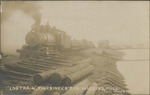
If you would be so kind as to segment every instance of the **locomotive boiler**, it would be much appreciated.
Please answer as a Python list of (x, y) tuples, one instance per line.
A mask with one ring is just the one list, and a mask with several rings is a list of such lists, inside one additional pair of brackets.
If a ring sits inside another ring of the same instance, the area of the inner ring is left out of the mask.
[(66, 34), (67, 33), (61, 30), (55, 28), (57, 27), (52, 27), (52, 29), (48, 23), (45, 26), (41, 25), (36, 26), (32, 26), (32, 28), (30, 32), (26, 34), (25, 40), (26, 44), (22, 46), (22, 49), (18, 49), (17, 52), (19, 52), (21, 58), (34, 57), (38, 58), (40, 56), (48, 56), (50, 54), (58, 52), (62, 52), (62, 51), (67, 49), (71, 49), (71, 38), (70, 36)]
[(29, 32), (26, 36), (25, 40), (27, 45), (30, 47), (41, 46), (42, 45), (46, 45), (50, 43), (51, 44), (56, 42), (56, 38), (53, 34), (49, 33), (45, 33), (35, 32)]

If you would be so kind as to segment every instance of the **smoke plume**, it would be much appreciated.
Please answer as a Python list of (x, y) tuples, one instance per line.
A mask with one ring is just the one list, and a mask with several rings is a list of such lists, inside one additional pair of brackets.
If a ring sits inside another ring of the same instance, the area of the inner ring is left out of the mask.
[(36, 2), (32, 2), (22, 1), (3, 1), (2, 4), (2, 22), (8, 20), (8, 19), (14, 11), (15, 11), (19, 10), (32, 17), (36, 22), (40, 23), (41, 17), (41, 15), (39, 11), (40, 8)]
[(1, 20), (1, 43), (0, 48), (1, 46), (2, 53), (13, 54), (19, 54), (15, 51), (18, 49), (22, 49), (21, 48), (25, 43), (25, 38), (26, 34), (30, 31), (32, 25), (35, 24), (40, 24), (41, 19), (40, 8), (38, 3), (37, 2), (29, 1), (2, 1), (2, 5)]

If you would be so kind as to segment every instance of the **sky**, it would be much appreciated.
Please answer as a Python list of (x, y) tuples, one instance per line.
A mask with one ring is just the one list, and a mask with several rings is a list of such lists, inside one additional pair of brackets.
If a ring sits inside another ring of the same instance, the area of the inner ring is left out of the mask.
[[(24, 3), (17, 3), (16, 5), (16, 1), (12, 2), (8, 2), (3, 3), (2, 1), (2, 14), (9, 13), (9, 14), (3, 16), (1, 20), (5, 19), (4, 20), (1, 25), (2, 29), (1, 28), (2, 38), (2, 51), (5, 52), (14, 52), (19, 48), (25, 43), (24, 39), (26, 34), (30, 31), (31, 27), (31, 25), (35, 22), (33, 17), (31, 15), (34, 10), (32, 9), (37, 9), (41, 14), (41, 24), (46, 24), (48, 20), (50, 24), (50, 25), (62, 30), (64, 31), (72, 37), (72, 39), (78, 39), (76, 40), (85, 39), (92, 41), (93, 41), (96, 45), (99, 40), (109, 40), (111, 44), (123, 44), (130, 45), (133, 43), (141, 42), (147, 44), (149, 43), (149, 2), (147, 1), (129, 1), (131, 2), (125, 1), (35, 1), (37, 2), (31, 1), (27, 1)], [(3, 7), (3, 5), (7, 6), (8, 7)], [(32, 7), (33, 5), (35, 6), (36, 4), (36, 7)], [(10, 48), (11, 46), (11, 49), (7, 49)]]
[(41, 11), (43, 20), (43, 24), (45, 22), (46, 24), (47, 19), (49, 20), (50, 24), (55, 26), (65, 31), (74, 38), (79, 39), (85, 38), (92, 41), (96, 42), (99, 40), (110, 40), (111, 43), (122, 44), (122, 43), (127, 44), (131, 44), (131, 40), (133, 42), (144, 42), (144, 43), (148, 42), (149, 30), (149, 16), (148, 14), (149, 10), (149, 6), (148, 2), (119, 2), (121, 1), (114, 2), (116, 1), (109, 2), (103, 1), (99, 2), (95, 1), (91, 2), (85, 2), (82, 1), (78, 2), (52, 2), (48, 3), (42, 2), (41, 5)]

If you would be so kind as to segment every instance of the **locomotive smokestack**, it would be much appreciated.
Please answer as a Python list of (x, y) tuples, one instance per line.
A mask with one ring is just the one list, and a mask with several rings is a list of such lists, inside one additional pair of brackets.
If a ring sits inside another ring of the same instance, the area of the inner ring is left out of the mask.
[(40, 25), (41, 20), (41, 16), (39, 15), (37, 15), (33, 18), (35, 19), (35, 23), (39, 24)]
[(39, 14), (35, 14), (37, 15), (33, 15), (35, 16), (33, 17), (35, 21), (35, 22), (31, 27), (31, 31), (36, 31), (36, 32), (40, 30), (41, 17), (41, 15)]

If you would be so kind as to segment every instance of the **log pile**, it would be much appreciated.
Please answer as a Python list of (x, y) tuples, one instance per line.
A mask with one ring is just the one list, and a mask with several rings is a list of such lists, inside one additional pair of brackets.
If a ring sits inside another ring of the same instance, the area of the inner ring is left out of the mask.
[[(72, 87), (68, 88), (68, 90), (64, 92), (63, 91), (63, 95), (96, 95), (95, 92), (96, 94), (97, 86), (98, 86), (97, 83), (94, 82), (93, 84), (89, 79), (85, 79), (79, 82), (75, 85)], [(51, 95), (62, 95), (62, 91), (57, 91), (53, 92), (53, 94)]]
[(64, 86), (69, 86), (75, 82), (81, 79), (90, 74), (91, 74), (94, 69), (94, 66), (91, 65), (87, 67), (88, 68), (83, 69), (80, 71), (78, 71), (74, 73), (67, 75), (66, 76), (63, 80), (62, 83)]
[(97, 87), (98, 87), (97, 83), (93, 82), (95, 83), (92, 83), (92, 84), (88, 89), (86, 93), (86, 95), (95, 95), (96, 93)]
[[(37, 59), (33, 58), (23, 59), (18, 59), (13, 57), (14, 60), (10, 59), (13, 61), (8, 60), (11, 58), (4, 58), (5, 60), (5, 62), (3, 62), (3, 66), (0, 67), (0, 73), (5, 74), (7, 74), (4, 76), (8, 79), (17, 80), (15, 79), (22, 81), (23, 81), (23, 79), (19, 77), (23, 77), (25, 81), (26, 80), (32, 81), (31, 80), (31, 79), (35, 74), (44, 72), (48, 71), (52, 71), (58, 69), (58, 68), (71, 67), (73, 64), (73, 62), (69, 62), (69, 63), (67, 62), (71, 59), (68, 57), (63, 55), (58, 53), (58, 54), (56, 53), (54, 54), (52, 54), (47, 57), (40, 57)], [(76, 62), (80, 61), (78, 60), (74, 61)]]
[[(39, 59), (33, 59), (31, 58), (27, 60), (26, 59), (10, 64), (4, 64), (4, 66), (0, 68), (0, 72), (7, 75), (4, 76), (10, 79), (16, 80), (20, 82), (21, 81), (25, 81), (28, 86), (30, 82), (32, 86), (48, 86), (57, 86), (55, 87), (63, 86), (80, 87), (79, 91), (68, 88), (68, 90), (60, 91), (55, 90), (51, 91), (47, 90), (36, 90), (32, 92), (32, 95), (73, 95), (102, 95), (106, 95), (104, 94), (113, 95), (118, 94), (122, 95), (121, 92), (99, 90), (95, 89), (98, 87), (102, 87), (107, 88), (116, 87), (120, 89), (125, 91), (127, 90), (125, 82), (125, 78), (120, 73), (117, 68), (116, 61), (117, 60), (121, 58), (118, 58), (119, 54), (115, 54), (114, 52), (104, 51), (106, 52), (98, 52), (94, 51), (92, 57), (94, 58), (89, 58), (74, 62), (71, 62), (69, 58), (65, 58), (65, 56), (54, 54), (50, 56), (46, 57), (39, 57)], [(129, 93), (125, 93), (125, 95), (130, 95)], [(82, 86), (84, 89), (80, 90)], [(111, 57), (107, 57), (108, 54)]]
[[(43, 82), (47, 81), (47, 82), (52, 84), (53, 85), (61, 85), (59, 84), (65, 85), (69, 84), (70, 85), (74, 82), (80, 79), (81, 78), (82, 78), (91, 73), (94, 68), (94, 67), (89, 65), (92, 63), (92, 59), (90, 58), (86, 58), (88, 59), (82, 60), (83, 61), (79, 62), (79, 65), (74, 66), (70, 68), (61, 69), (57, 70), (53, 70), (40, 73), (37, 74), (33, 76), (33, 79), (34, 83), (39, 84), (41, 84)], [(72, 81), (67, 81), (70, 80)], [(80, 70), (82, 71), (79, 71)]]
[[(110, 95), (114, 94), (125, 95), (123, 94), (128, 95), (132, 95), (128, 93), (127, 92), (128, 88), (127, 90), (125, 82), (124, 79), (125, 81), (124, 75), (123, 77), (121, 73), (120, 75), (120, 73), (115, 62), (115, 59), (111, 58), (108, 59), (112, 61), (109, 61), (108, 63), (107, 57), (106, 60), (104, 60), (100, 65), (99, 61), (98, 61), (93, 64), (97, 66), (95, 67), (99, 67), (99, 69), (96, 69), (95, 72), (92, 72), (96, 74), (96, 75), (92, 75), (95, 77), (96, 81), (98, 87), (103, 87), (103, 90), (97, 90), (95, 95), (103, 95), (107, 94)], [(97, 60), (100, 60), (100, 57), (96, 57), (98, 58), (95, 57), (96, 61)], [(96, 73), (97, 71), (97, 74)]]
[(91, 82), (87, 79), (86, 79), (82, 81), (73, 87), (73, 89), (70, 89), (63, 94), (65, 95), (84, 95), (84, 94), (88, 88), (91, 84)]

